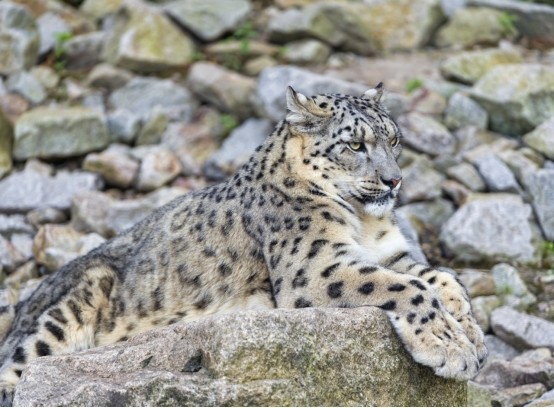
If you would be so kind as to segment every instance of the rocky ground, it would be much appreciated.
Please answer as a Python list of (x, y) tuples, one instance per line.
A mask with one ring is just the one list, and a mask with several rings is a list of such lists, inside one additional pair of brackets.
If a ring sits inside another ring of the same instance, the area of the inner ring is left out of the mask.
[(332, 0), (178, 0), (162, 1), (118, 0), (5, 0), (0, 3), (0, 275), (0, 305), (24, 300), (43, 277), (144, 218), (151, 210), (184, 193), (222, 180), (234, 172), (263, 140), (284, 113), (284, 89), (287, 84), (304, 93), (335, 92), (359, 94), (381, 80), (388, 86), (386, 105), (403, 130), (405, 147), (400, 160), (404, 178), (398, 212), (402, 225), (430, 263), (453, 268), (469, 289), (474, 311), (487, 336), (491, 357), (482, 373), (469, 385), (472, 405), (545, 406), (554, 404), (554, 105), (554, 5), (512, 0)]

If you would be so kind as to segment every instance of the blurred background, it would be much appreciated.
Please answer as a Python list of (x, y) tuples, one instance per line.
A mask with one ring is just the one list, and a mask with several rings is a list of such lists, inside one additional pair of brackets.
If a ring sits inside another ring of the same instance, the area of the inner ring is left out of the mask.
[(452, 268), (469, 290), (476, 318), (486, 332), (491, 358), (471, 388), (473, 405), (522, 406), (554, 405), (554, 331), (554, 1), (480, 0), (170, 0), (1, 0), (0, 9), (0, 306), (25, 299), (45, 276), (137, 222), (155, 208), (184, 193), (224, 180), (247, 159), (284, 115), (284, 91), (287, 84), (308, 95), (324, 92), (358, 94), (381, 81), (387, 85), (385, 104), (402, 129), (405, 147), (400, 160), (404, 178), (397, 214), (403, 229), (413, 242), (416, 255), (432, 264)]

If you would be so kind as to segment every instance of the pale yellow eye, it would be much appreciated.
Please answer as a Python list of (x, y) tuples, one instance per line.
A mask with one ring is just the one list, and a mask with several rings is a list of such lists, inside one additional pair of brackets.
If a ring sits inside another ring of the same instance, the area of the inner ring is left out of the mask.
[(352, 150), (357, 151), (361, 150), (363, 146), (361, 143), (355, 142), (351, 142), (350, 141), (349, 146)]
[(398, 137), (393, 137), (390, 142), (391, 146), (393, 146), (393, 147), (397, 145), (399, 141)]

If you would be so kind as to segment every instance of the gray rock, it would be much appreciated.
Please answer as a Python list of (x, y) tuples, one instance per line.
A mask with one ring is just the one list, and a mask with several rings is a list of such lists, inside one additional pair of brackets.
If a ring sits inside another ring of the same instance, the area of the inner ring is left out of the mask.
[(207, 177), (213, 180), (222, 180), (232, 174), (247, 161), (254, 151), (267, 137), (271, 132), (273, 127), (270, 121), (262, 119), (248, 119), (240, 126), (234, 130), (224, 142), (220, 149), (207, 160), (204, 167), (204, 172)]
[(495, 155), (491, 154), (486, 154), (476, 159), (475, 162), (476, 167), (484, 181), (490, 191), (497, 192), (512, 192), (516, 193), (520, 191), (520, 188), (512, 172), (506, 164)]
[(540, 383), (549, 388), (554, 387), (554, 359), (551, 355), (550, 350), (543, 348), (524, 353), (510, 361), (500, 360), (495, 360), (485, 365), (485, 366), (474, 380), (482, 384), (493, 386), (498, 389), (515, 387), (528, 384)]
[(287, 44), (283, 53), (282, 56), (287, 62), (294, 64), (317, 64), (326, 62), (331, 52), (330, 47), (319, 41), (311, 39), (294, 41)]
[(8, 172), (12, 169), (12, 156), (13, 134), (13, 128), (11, 124), (4, 114), (0, 108), (0, 179)]
[(37, 108), (22, 115), (17, 121), (15, 127), (13, 157), (20, 160), (33, 157), (46, 158), (52, 158), (71, 157), (106, 147), (110, 141), (104, 116), (93, 109), (78, 107), (65, 108), (61, 107), (53, 108)]
[(470, 380), (468, 383), (468, 407), (492, 407), (491, 396), (492, 387), (482, 385)]
[(0, 4), (0, 74), (8, 74), (31, 68), (35, 63), (38, 56), (40, 40), (36, 24), (30, 11), (25, 7), (14, 3), (10, 1), (2, 1)]
[(116, 110), (107, 115), (107, 125), (111, 140), (115, 142), (131, 144), (137, 136), (141, 128), (142, 124), (141, 116), (126, 109), (116, 109)]
[(524, 406), (529, 407), (549, 407), (554, 406), (554, 387), (553, 389), (545, 393), (539, 398)]
[(181, 69), (191, 62), (194, 54), (194, 44), (191, 39), (170, 20), (160, 9), (137, 0), (127, 0), (119, 11), (113, 21), (107, 35), (104, 51), (104, 55), (107, 62), (138, 72), (154, 72)]
[(448, 381), (436, 376), (428, 369), (415, 363), (406, 353), (383, 312), (375, 308), (323, 309), (253, 311), (210, 317), (193, 322), (178, 324), (139, 335), (126, 342), (81, 353), (52, 356), (33, 360), (18, 385), (14, 401), (14, 406), (57, 406), (120, 405), (239, 406), (243, 405), (262, 406), (345, 405), (367, 406), (382, 405), (405, 406), (455, 406), (468, 404), (466, 382)]
[(144, 123), (136, 139), (135, 144), (138, 145), (146, 145), (159, 144), (162, 136), (168, 124), (169, 120), (168, 116), (164, 113), (162, 109), (158, 108), (153, 108), (148, 118)]
[(512, 34), (507, 26), (501, 22), (502, 12), (488, 8), (472, 7), (470, 8), (460, 8), (452, 15), (447, 24), (441, 27), (438, 31), (435, 38), (435, 43), (440, 47), (471, 47), (477, 45), (495, 45), (502, 39), (507, 37)]
[(529, 146), (538, 151), (548, 158), (550, 159), (554, 159), (554, 118), (550, 118), (541, 124), (536, 128), (532, 131), (526, 134), (523, 138), (524, 142)]
[(496, 153), (496, 156), (502, 160), (510, 169), (516, 177), (517, 181), (527, 189), (528, 189), (527, 182), (529, 175), (539, 171), (539, 166), (535, 162), (530, 159), (520, 150), (515, 151), (513, 150), (504, 150)]
[(48, 91), (54, 91), (58, 86), (60, 82), (60, 77), (53, 68), (45, 65), (40, 65), (34, 67), (29, 71), (34, 78)]
[(548, 321), (540, 318), (519, 312), (509, 307), (505, 306), (497, 309), (492, 313), (491, 320), (491, 324), (495, 335), (518, 349), (526, 349), (544, 347), (554, 350), (554, 323)]
[(112, 107), (116, 109), (124, 109), (144, 119), (148, 118), (152, 109), (156, 108), (163, 112), (171, 119), (185, 121), (191, 118), (193, 111), (197, 108), (197, 103), (190, 92), (185, 88), (168, 79), (161, 79), (150, 77), (135, 77), (123, 87), (118, 89), (111, 94), (109, 98), (109, 102)]
[(63, 211), (53, 208), (46, 207), (44, 208), (39, 208), (31, 211), (27, 213), (27, 220), (36, 228), (42, 225), (49, 223), (60, 224), (67, 221), (67, 217)]
[(554, 68), (543, 65), (533, 64), (508, 64), (496, 66), (489, 71), (475, 84), (471, 91), (471, 95), (489, 114), (491, 129), (504, 134), (517, 136), (530, 131), (554, 115)]
[(400, 117), (397, 122), (402, 131), (404, 138), (403, 140), (405, 144), (418, 151), (429, 154), (433, 156), (452, 154), (456, 146), (456, 141), (454, 137), (444, 125), (430, 117), (414, 112)]
[(502, 300), (503, 304), (519, 310), (524, 311), (537, 301), (536, 297), (530, 292), (521, 278), (517, 269), (507, 264), (503, 263), (495, 265), (492, 269), (491, 273), (495, 283), (496, 293)]
[(197, 62), (191, 68), (187, 80), (188, 85), (198, 98), (207, 102), (226, 112), (236, 115), (241, 118), (247, 118), (252, 116), (255, 111), (255, 103), (254, 99), (256, 86), (256, 82), (254, 79), (244, 76), (213, 63), (207, 62)]
[(533, 259), (534, 249), (531, 242), (533, 234), (529, 220), (532, 212), (530, 205), (524, 204), (520, 196), (505, 194), (489, 194), (473, 199), (458, 209), (454, 215), (445, 223), (441, 231), (440, 239), (448, 253), (454, 256), (457, 260), (469, 262), (508, 260), (529, 261)]
[(469, 151), (482, 145), (487, 145), (494, 142), (495, 140), (504, 139), (498, 134), (474, 127), (475, 126), (465, 126), (453, 132), (458, 144), (458, 152), (455, 158), (463, 158), (464, 154)]
[(533, 206), (537, 215), (538, 220), (542, 230), (547, 240), (554, 241), (554, 169), (542, 169), (534, 173), (531, 173), (526, 179), (526, 183), (533, 200)]
[(441, 63), (440, 68), (442, 75), (446, 78), (469, 84), (473, 84), (495, 67), (505, 64), (513, 64), (522, 62), (522, 57), (519, 52), (509, 49), (484, 49), (457, 53), (447, 58)]
[(472, 298), (480, 296), (488, 296), (496, 294), (496, 290), (495, 283), (490, 274), (488, 273), (472, 269), (465, 269), (460, 272), (458, 276), (460, 280), (463, 284), (467, 290), (470, 297)]
[(470, 0), (470, 4), (494, 8), (508, 13), (514, 16), (514, 25), (518, 33), (526, 37), (533, 43), (537, 45), (548, 46), (554, 45), (554, 8), (545, 4), (537, 4), (529, 2), (525, 2), (509, 0)]
[(245, 20), (252, 10), (252, 6), (249, 0), (227, 0), (223, 2), (216, 0), (174, 0), (164, 5), (164, 9), (180, 24), (182, 25), (204, 41), (212, 41), (237, 28)]
[(421, 156), (402, 169), (403, 181), (400, 192), (399, 199), (401, 204), (406, 204), (411, 202), (429, 200), (435, 199), (441, 196), (441, 184), (445, 177), (434, 169), (431, 161), (424, 156)]
[(67, 69), (74, 70), (88, 69), (93, 67), (101, 62), (103, 58), (102, 54), (106, 35), (104, 32), (93, 32), (91, 33), (83, 34), (70, 39), (64, 46), (63, 60)]
[(449, 219), (454, 212), (454, 207), (450, 201), (439, 198), (429, 202), (417, 202), (401, 206), (395, 212), (406, 218), (418, 233), (418, 235), (429, 229), (439, 229), (441, 225)]
[(79, 191), (95, 190), (102, 187), (102, 183), (98, 176), (90, 173), (82, 172), (72, 172), (61, 171), (55, 176), (51, 176), (46, 174), (42, 174), (27, 167), (24, 171), (13, 173), (4, 179), (0, 181), (0, 190), (2, 193), (0, 196), (0, 211), (5, 212), (26, 212), (34, 209), (51, 207), (59, 209), (69, 209), (71, 202), (71, 197)]
[(100, 174), (108, 184), (118, 187), (127, 188), (131, 186), (137, 175), (139, 167), (139, 163), (130, 157), (129, 149), (120, 145), (111, 145), (108, 149), (100, 153), (87, 155), (83, 163), (82, 169)]
[(15, 74), (11, 75), (6, 83), (6, 86), (9, 91), (16, 93), (20, 95), (33, 104), (39, 104), (45, 100), (47, 96), (47, 94), (43, 86), (33, 75), (26, 71), (22, 71)]
[(487, 334), (485, 337), (485, 344), (487, 348), (488, 352), (487, 361), (491, 361), (497, 359), (510, 361), (521, 353), (518, 350), (507, 343), (495, 335), (491, 335)]
[(535, 383), (531, 384), (527, 384), (515, 387), (507, 388), (497, 391), (492, 394), (492, 399), (493, 406), (514, 407), (522, 406), (542, 395), (546, 391), (546, 387), (540, 383)]
[(362, 95), (369, 87), (361, 84), (345, 81), (328, 76), (321, 75), (313, 73), (307, 70), (290, 66), (280, 66), (266, 69), (260, 75), (256, 92), (262, 110), (267, 118), (275, 122), (283, 119), (286, 111), (285, 91), (287, 86), (291, 86), (297, 91), (309, 96), (324, 93), (339, 93), (355, 95)]
[(481, 129), (486, 129), (488, 122), (488, 115), (486, 111), (473, 100), (462, 93), (455, 93), (449, 100), (448, 105), (446, 109), (444, 122), (449, 129), (457, 129), (464, 126), (474, 126)]
[(170, 150), (162, 146), (142, 146), (136, 148), (131, 151), (131, 155), (136, 158), (141, 160), (140, 166), (136, 182), (136, 187), (141, 191), (152, 191), (170, 182), (180, 174), (182, 169), (181, 163), (175, 154)]
[(493, 310), (501, 306), (501, 300), (496, 296), (480, 296), (472, 299), (471, 302), (471, 307), (475, 318), (478, 324), (485, 333), (489, 331), (490, 327), (490, 317)]
[(115, 67), (109, 64), (101, 63), (103, 64), (96, 65), (90, 72), (87, 78), (87, 83), (89, 86), (96, 87), (105, 88), (111, 91), (124, 86), (133, 78), (132, 74), (129, 71)]
[(188, 191), (178, 188), (162, 188), (141, 198), (118, 201), (107, 194), (99, 192), (85, 192), (75, 195), (72, 202), (71, 209), (71, 218), (74, 228), (82, 232), (95, 232), (103, 236), (108, 238), (118, 234), (129, 228), (146, 217), (155, 209), (167, 203), (173, 199), (187, 192)]
[(472, 193), (470, 190), (460, 183), (456, 181), (447, 179), (443, 181), (440, 187), (444, 194), (448, 197), (459, 207), (463, 206), (468, 200)]
[(16, 214), (12, 215), (8, 215), (0, 214), (0, 233), (8, 237), (15, 233), (23, 233), (32, 234), (35, 232), (33, 227), (26, 221), (25, 216)]
[(8, 240), (1, 235), (0, 236), (0, 271), (5, 271), (8, 273), (13, 271), (19, 266), (23, 264), (26, 260), (25, 256)]
[(461, 164), (448, 168), (447, 175), (453, 179), (461, 183), (473, 191), (485, 191), (485, 184), (482, 178), (479, 173), (474, 166), (468, 163), (461, 163)]
[(39, 17), (36, 21), (38, 27), (40, 38), (39, 54), (44, 55), (53, 50), (58, 42), (57, 37), (61, 34), (71, 34), (71, 27), (56, 13), (51, 11), (47, 11)]

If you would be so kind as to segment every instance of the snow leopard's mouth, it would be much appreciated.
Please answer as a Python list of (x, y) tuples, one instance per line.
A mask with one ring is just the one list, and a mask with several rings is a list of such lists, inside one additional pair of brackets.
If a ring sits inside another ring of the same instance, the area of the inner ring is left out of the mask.
[(396, 197), (397, 193), (396, 191), (392, 190), (379, 195), (371, 194), (361, 196), (360, 200), (364, 205), (367, 204), (386, 204)]

